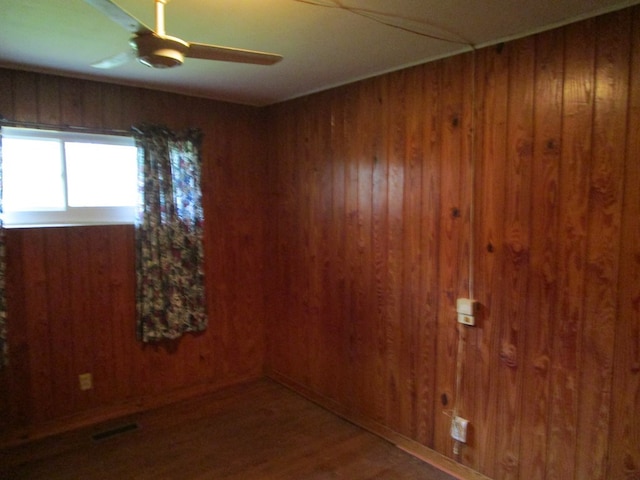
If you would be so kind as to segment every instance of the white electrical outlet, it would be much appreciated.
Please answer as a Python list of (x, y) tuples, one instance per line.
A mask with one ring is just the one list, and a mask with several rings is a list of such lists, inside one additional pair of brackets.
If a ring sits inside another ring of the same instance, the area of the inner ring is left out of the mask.
[(459, 323), (470, 326), (474, 326), (475, 324), (475, 317), (471, 315), (461, 314), (463, 313), (458, 313), (457, 315), (457, 319), (458, 323)]
[(79, 384), (80, 390), (84, 391), (89, 390), (92, 388), (92, 377), (91, 373), (85, 373), (79, 375)]
[(463, 443), (466, 443), (467, 439), (467, 435), (468, 425), (469, 421), (463, 418), (455, 415), (452, 419), (451, 428), (451, 437), (454, 439)]

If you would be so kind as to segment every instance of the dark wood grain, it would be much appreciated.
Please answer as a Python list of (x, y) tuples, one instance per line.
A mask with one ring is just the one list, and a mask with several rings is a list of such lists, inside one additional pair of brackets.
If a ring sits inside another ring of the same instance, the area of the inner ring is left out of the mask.
[[(625, 353), (613, 357), (622, 327), (634, 332), (636, 310), (619, 310), (623, 285), (633, 284), (635, 236), (626, 177), (637, 151), (630, 128), (628, 94), (635, 67), (630, 54), (637, 47), (637, 36), (630, 37), (631, 9), (481, 50), (474, 54), (441, 60), (272, 107), (269, 122), (279, 126), (274, 132), (272, 182), (282, 186), (271, 201), (280, 241), (286, 243), (272, 263), (285, 266), (289, 276), (273, 290), (294, 304), (288, 314), (268, 300), (267, 315), (275, 333), (286, 324), (292, 333), (282, 344), (271, 338), (279, 356), (267, 360), (268, 368), (359, 415), (364, 415), (453, 458), (449, 430), (451, 409), (471, 418), (470, 438), (457, 460), (493, 478), (585, 478), (593, 473), (602, 478), (609, 453), (616, 451), (619, 463), (629, 459), (626, 472), (635, 472), (637, 450), (630, 446), (637, 433), (636, 415), (625, 421), (625, 454), (612, 432), (623, 432), (610, 424), (634, 408), (635, 397), (623, 390), (625, 376), (618, 362), (628, 362), (635, 344), (625, 338)], [(322, 316), (294, 306), (307, 298), (316, 298), (318, 290), (309, 283), (324, 267), (307, 246), (326, 242), (345, 268), (324, 279)], [(472, 293), (481, 304), (477, 328), (458, 331), (455, 322), (455, 299)], [(346, 133), (327, 146), (323, 127), (335, 118), (343, 118)], [(462, 359), (460, 397), (455, 399), (456, 360)], [(327, 366), (340, 369), (334, 385), (326, 386)], [(328, 178), (333, 178), (331, 213), (324, 199)], [(370, 291), (369, 306), (360, 307)], [(471, 197), (474, 216), (469, 226)]]
[[(49, 439), (23, 447), (0, 450), (0, 479), (57, 479), (80, 478), (105, 479), (121, 478), (242, 479), (279, 479), (346, 478), (353, 480), (377, 478), (427, 480), (453, 480), (453, 476), (448, 475), (402, 451), (388, 442), (324, 410), (313, 403), (272, 382), (263, 381), (244, 385), (145, 413), (116, 420)], [(91, 439), (96, 436), (130, 424), (139, 427), (99, 440)]]
[[(267, 373), (318, 397), (343, 414), (383, 430), (411, 450), (432, 449), (494, 479), (637, 478), (640, 471), (639, 366), (638, 220), (639, 10), (638, 6), (528, 37), (259, 109), (134, 88), (0, 69), (0, 113), (24, 121), (45, 120), (107, 128), (125, 128), (136, 122), (164, 123), (176, 129), (191, 125), (203, 127), (206, 277), (211, 329), (169, 345), (140, 346), (134, 334), (133, 227), (8, 230), (9, 340), (13, 362), (0, 375), (0, 425), (28, 434), (52, 422), (61, 428), (167, 402)], [(476, 328), (458, 328), (455, 322), (455, 299), (469, 294), (481, 303)], [(470, 420), (469, 440), (455, 457), (448, 431), (453, 408)], [(77, 374), (94, 372), (95, 388), (85, 393), (78, 390)], [(455, 385), (458, 360), (461, 364), (460, 389)]]
[[(133, 124), (145, 122), (162, 123), (172, 128), (201, 127), (204, 134), (203, 181), (206, 217), (207, 300), (212, 328), (205, 333), (163, 345), (143, 346), (136, 341), (133, 226), (118, 226), (18, 229), (8, 230), (8, 298), (11, 363), (2, 377), (0, 423), (8, 436), (37, 434), (42, 425), (53, 422), (61, 428), (76, 421), (89, 422), (93, 411), (97, 418), (144, 398), (186, 391), (203, 391), (261, 375), (264, 361), (263, 301), (265, 194), (266, 161), (262, 156), (266, 139), (262, 113), (256, 109), (201, 100), (194, 102), (188, 97), (40, 74), (0, 69), (2, 113), (10, 119), (106, 129), (126, 129)], [(79, 389), (78, 374), (92, 373), (94, 387), (86, 392)]]
[(500, 274), (503, 285), (496, 300), (500, 303), (501, 323), (499, 345), (495, 345), (500, 359), (498, 387), (501, 393), (498, 402), (496, 474), (498, 478), (513, 479), (519, 476), (521, 430), (520, 432), (522, 396), (523, 368), (527, 298), (530, 274), (530, 224), (532, 184), (531, 175), (533, 152), (533, 115), (535, 38), (529, 37), (509, 44), (509, 60), (506, 153), (504, 167), (507, 180), (505, 187), (505, 202), (503, 206), (503, 262)]
[(507, 106), (509, 46), (495, 47), (479, 52), (478, 61), (477, 91), (479, 110), (476, 123), (477, 155), (475, 170), (475, 220), (474, 230), (478, 257), (475, 264), (475, 295), (481, 306), (481, 322), (475, 355), (475, 360), (478, 364), (477, 378), (473, 394), (476, 416), (484, 420), (474, 425), (474, 444), (480, 446), (475, 454), (473, 467), (491, 477), (496, 475), (495, 466), (498, 415), (497, 406), (501, 392), (498, 385), (500, 364), (498, 353), (502, 313), (499, 292), (504, 288), (501, 275), (504, 259), (503, 242), (503, 223), (507, 178), (505, 165), (506, 151)]
[(578, 388), (580, 392), (579, 412), (588, 422), (579, 422), (577, 430), (577, 449), (576, 476), (604, 480), (607, 475), (607, 458), (592, 452), (608, 451), (611, 405), (615, 329), (618, 306), (617, 301), (621, 219), (629, 79), (630, 15), (619, 13), (596, 19), (598, 43), (596, 47), (594, 88), (595, 98), (592, 145), (592, 163), (589, 181), (587, 226), (589, 239), (586, 254), (584, 302), (583, 354), (581, 360)]
[(531, 234), (530, 259), (531, 271), (528, 291), (527, 318), (537, 318), (538, 322), (530, 322), (525, 319), (523, 323), (524, 340), (522, 424), (522, 442), (520, 448), (520, 471), (527, 472), (530, 480), (547, 478), (545, 468), (547, 456), (550, 403), (550, 391), (551, 333), (558, 320), (556, 309), (558, 298), (558, 280), (557, 275), (558, 249), (559, 181), (561, 156), (562, 98), (564, 30), (555, 30), (536, 36), (536, 50), (534, 108), (533, 128), (536, 132), (531, 169), (533, 189), (531, 195)]
[(640, 149), (640, 132), (637, 127), (640, 122), (640, 11), (636, 10), (632, 16), (632, 52), (629, 100), (629, 114), (627, 118), (627, 127), (626, 158), (624, 175), (624, 194), (621, 233), (620, 263), (618, 275), (618, 303), (619, 313), (616, 319), (616, 332), (613, 365), (614, 371), (612, 391), (613, 392), (609, 438), (611, 452), (607, 478), (640, 478), (640, 417), (637, 413), (640, 409), (640, 191), (637, 187), (640, 183), (640, 163), (631, 159)]

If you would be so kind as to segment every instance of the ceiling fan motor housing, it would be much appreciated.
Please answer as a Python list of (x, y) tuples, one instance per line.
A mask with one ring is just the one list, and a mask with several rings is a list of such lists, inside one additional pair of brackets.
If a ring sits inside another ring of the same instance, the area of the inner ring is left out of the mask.
[(162, 36), (152, 33), (153, 34), (141, 35), (132, 38), (130, 41), (131, 46), (137, 51), (139, 61), (145, 65), (155, 68), (169, 68), (182, 65), (185, 55), (189, 49), (189, 44), (182, 40), (174, 37), (166, 36)]

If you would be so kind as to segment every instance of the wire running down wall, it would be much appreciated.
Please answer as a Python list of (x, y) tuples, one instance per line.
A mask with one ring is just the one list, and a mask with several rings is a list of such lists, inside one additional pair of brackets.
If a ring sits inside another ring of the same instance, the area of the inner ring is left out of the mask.
[[(640, 130), (640, 9), (636, 7), (476, 52), (475, 67), (471, 53), (412, 68), (271, 107), (271, 232), (267, 327), (269, 334), (268, 366), (279, 376), (315, 394), (345, 414), (367, 418), (446, 455), (452, 455), (449, 410), (456, 404), (459, 415), (470, 421), (469, 440), (461, 451), (460, 462), (495, 479), (605, 479), (640, 478), (640, 211)], [(475, 297), (481, 304), (477, 327), (466, 329), (460, 392), (455, 399), (457, 343), (455, 299), (467, 296), (471, 264)]]

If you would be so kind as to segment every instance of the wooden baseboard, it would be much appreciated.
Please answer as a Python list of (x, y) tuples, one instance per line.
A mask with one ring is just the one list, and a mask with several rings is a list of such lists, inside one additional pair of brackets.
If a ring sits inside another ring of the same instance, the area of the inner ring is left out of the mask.
[(200, 396), (212, 393), (230, 387), (264, 378), (262, 375), (258, 375), (225, 382), (201, 384), (177, 390), (160, 395), (148, 396), (128, 400), (122, 403), (94, 409), (44, 423), (22, 427), (11, 428), (0, 434), (0, 449), (21, 445), (33, 441), (110, 421), (115, 419), (132, 415)]
[(490, 478), (463, 465), (415, 441), (396, 432), (374, 420), (345, 411), (344, 407), (334, 401), (316, 393), (306, 387), (275, 371), (268, 371), (267, 377), (350, 422), (392, 443), (402, 450), (452, 476), (462, 480), (491, 480)]

